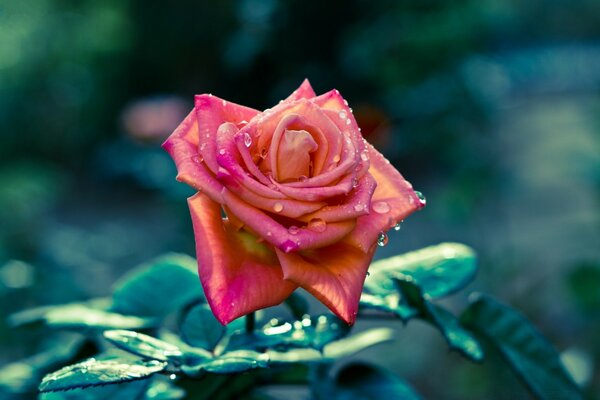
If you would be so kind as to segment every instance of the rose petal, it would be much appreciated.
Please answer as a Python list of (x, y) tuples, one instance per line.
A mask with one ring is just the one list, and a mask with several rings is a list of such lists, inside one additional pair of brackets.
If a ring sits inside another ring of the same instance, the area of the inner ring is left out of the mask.
[[(237, 218), (263, 239), (284, 252), (291, 252), (306, 249), (310, 249), (327, 246), (340, 240), (349, 234), (354, 228), (355, 224), (355, 220), (351, 220), (328, 223), (324, 231), (317, 231), (307, 228), (289, 229), (276, 220), (268, 214), (250, 205), (243, 201), (229, 190), (225, 189), (222, 194), (226, 206)], [(276, 214), (283, 211), (283, 202), (274, 208), (271, 214)]]
[(370, 155), (370, 165), (369, 172), (378, 183), (371, 201), (372, 208), (375, 203), (387, 203), (389, 211), (381, 213), (373, 211), (369, 214), (358, 218), (356, 229), (347, 238), (348, 242), (367, 252), (376, 241), (380, 233), (386, 231), (415, 211), (423, 207), (412, 187), (381, 153), (368, 144), (366, 145)]
[(320, 249), (298, 253), (286, 253), (276, 250), (284, 274), (284, 278), (303, 288), (313, 295), (339, 317), (349, 324), (354, 324), (356, 317), (361, 293), (368, 268), (374, 253), (374, 246), (368, 253), (364, 253), (354, 247), (343, 242)]
[(262, 308), (279, 304), (285, 300), (296, 288), (296, 284), (283, 280), (283, 275), (276, 256), (269, 246), (256, 242), (256, 238), (243, 231), (237, 232), (229, 222), (221, 220), (221, 207), (204, 195), (200, 193), (188, 199), (195, 235), (199, 274), (208, 302), (216, 318), (224, 325), (236, 318)]
[(377, 185), (373, 177), (369, 174), (365, 174), (358, 182), (357, 186), (344, 200), (343, 204), (332, 206), (326, 206), (313, 213), (302, 216), (302, 220), (308, 222), (313, 219), (320, 219), (326, 222), (342, 221), (349, 219), (357, 218), (370, 212), (371, 198)]
[(249, 121), (260, 112), (259, 111), (230, 102), (211, 95), (204, 94), (195, 96), (195, 109), (197, 118), (199, 122), (199, 148), (206, 164), (211, 171), (216, 174), (218, 170), (218, 165), (216, 159), (216, 137), (219, 126), (226, 122), (230, 122), (237, 125), (244, 121)]
[(202, 161), (198, 153), (198, 124), (194, 109), (188, 115), (167, 140), (163, 143), (162, 147), (168, 152), (175, 162), (178, 171), (177, 180), (185, 183), (198, 190), (202, 191), (211, 197), (215, 201), (222, 201), (221, 196), (221, 192), (223, 187), (208, 170)]
[(299, 87), (299, 88), (294, 91), (289, 97), (284, 100), (284, 102), (292, 102), (303, 98), (308, 99), (315, 97), (316, 95), (312, 87), (306, 78)]

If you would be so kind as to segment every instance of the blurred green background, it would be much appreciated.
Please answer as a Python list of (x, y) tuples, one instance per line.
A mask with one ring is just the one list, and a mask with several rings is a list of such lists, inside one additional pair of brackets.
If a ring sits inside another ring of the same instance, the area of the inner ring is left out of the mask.
[[(174, 181), (175, 167), (159, 145), (192, 106), (194, 93), (212, 93), (229, 100), (264, 110), (288, 94), (307, 76), (319, 94), (336, 87), (349, 101), (367, 139), (376, 145), (428, 199), (428, 208), (408, 219), (399, 232), (390, 232), (390, 243), (378, 252), (378, 258), (444, 241), (461, 241), (475, 248), (481, 257), (481, 273), (471, 289), (489, 292), (520, 309), (550, 338), (589, 398), (599, 398), (600, 386), (600, 3), (596, 0), (479, 1), (475, 0), (376, 1), (356, 0), (318, 2), (267, 0), (149, 2), (141, 0), (72, 1), (56, 0), (0, 1), (0, 311), (0, 365), (35, 352), (44, 346), (44, 335), (8, 328), (4, 317), (25, 307), (74, 301), (108, 294), (115, 279), (137, 263), (169, 250), (193, 254), (193, 238), (185, 198), (193, 191)], [(414, 322), (398, 328), (398, 343), (363, 354), (402, 375), (428, 399), (514, 399), (529, 398), (518, 382), (491, 359), (481, 368), (447, 352), (445, 343), (430, 327)], [(459, 295), (448, 304), (460, 309), (466, 300)]]

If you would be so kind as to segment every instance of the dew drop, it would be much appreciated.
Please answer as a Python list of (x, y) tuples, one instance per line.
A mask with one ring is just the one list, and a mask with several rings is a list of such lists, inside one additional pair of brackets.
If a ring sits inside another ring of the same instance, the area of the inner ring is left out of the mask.
[(244, 120), (241, 121), (237, 124), (240, 125), (244, 125), (248, 124), (248, 121)]
[(306, 182), (308, 178), (308, 177), (304, 175), (300, 175), (298, 178), (298, 181), (302, 182)]
[(252, 139), (250, 135), (246, 132), (244, 134), (244, 144), (247, 148), (251, 146), (252, 143)]
[(389, 239), (386, 233), (381, 231), (377, 240), (377, 245), (381, 247), (383, 247), (388, 244)]
[(360, 155), (362, 161), (367, 162), (369, 159), (369, 155), (368, 150), (363, 150)]
[(347, 118), (347, 114), (345, 110), (340, 110), (339, 112), (339, 116), (341, 119), (345, 119)]
[(171, 374), (170, 376), (169, 374), (169, 378), (170, 380), (174, 380), (176, 379), (176, 375), (175, 374)]
[(359, 181), (358, 178), (354, 177), (356, 178), (352, 178), (352, 187), (355, 188), (359, 185)]
[(415, 193), (417, 196), (419, 200), (420, 204), (422, 207), (426, 205), (426, 197), (419, 191), (415, 191)]
[(347, 124), (345, 125), (350, 125), (351, 123), (351, 121), (348, 117), (348, 119), (346, 119), (345, 123)]
[(344, 99), (343, 101), (346, 106), (348, 106), (348, 101)]
[(203, 159), (204, 158), (200, 155), (194, 155), (192, 158), (193, 161), (198, 164), (202, 163)]
[(273, 210), (278, 213), (282, 211), (283, 209), (284, 208), (282, 203), (278, 202), (276, 202), (273, 206)]
[(222, 105), (224, 108), (227, 104), (227, 101), (226, 100), (222, 100)]
[(401, 222), (396, 223), (393, 228), (394, 228), (395, 231), (399, 231), (401, 228), (401, 223), (404, 221), (399, 221)]
[(299, 227), (293, 225), (288, 228), (288, 232), (293, 235), (295, 235), (299, 233), (300, 229)]
[(379, 202), (375, 202), (372, 204), (372, 208), (376, 213), (380, 214), (384, 214), (389, 212), (391, 208), (390, 207), (388, 203), (384, 201), (377, 201)]
[(325, 231), (327, 227), (326, 222), (322, 219), (318, 218), (314, 218), (309, 221), (308, 227), (312, 230), (320, 233)]
[(336, 155), (335, 157), (334, 155), (333, 162), (337, 162), (335, 163), (339, 162), (341, 157), (339, 156), (341, 155)]
[(363, 205), (359, 203), (354, 206), (354, 210), (357, 212), (363, 211), (364, 207)]
[(224, 155), (226, 151), (224, 150), (226, 149), (220, 149), (219, 152), (220, 155)]

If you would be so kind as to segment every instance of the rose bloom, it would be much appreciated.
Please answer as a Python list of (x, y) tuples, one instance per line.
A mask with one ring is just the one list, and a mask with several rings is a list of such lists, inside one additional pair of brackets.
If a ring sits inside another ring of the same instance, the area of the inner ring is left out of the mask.
[(262, 112), (205, 94), (196, 96), (194, 108), (163, 145), (177, 165), (178, 179), (199, 191), (188, 200), (195, 235), (199, 274), (208, 302), (217, 319), (223, 324), (253, 311), (282, 303), (298, 287), (304, 288), (350, 325), (354, 323), (365, 278), (381, 234), (424, 205), (409, 183), (382, 155), (363, 139), (351, 110), (336, 89), (317, 97), (306, 79), (299, 88), (276, 106)]

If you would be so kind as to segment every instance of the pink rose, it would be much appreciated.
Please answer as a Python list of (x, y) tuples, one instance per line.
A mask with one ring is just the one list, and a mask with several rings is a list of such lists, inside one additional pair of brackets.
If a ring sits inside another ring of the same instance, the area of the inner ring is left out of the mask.
[(351, 111), (337, 89), (317, 97), (306, 79), (299, 88), (277, 106), (262, 112), (205, 94), (195, 96), (195, 107), (163, 145), (175, 161), (178, 169), (177, 179), (190, 185), (200, 192), (188, 199), (195, 235), (199, 274), (209, 304), (219, 322), (226, 324), (236, 318), (256, 310), (281, 303), (298, 287), (304, 288), (350, 325), (355, 321), (366, 272), (374, 254), (379, 235), (424, 205), (410, 185), (382, 155), (363, 139)]

